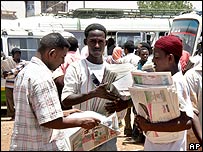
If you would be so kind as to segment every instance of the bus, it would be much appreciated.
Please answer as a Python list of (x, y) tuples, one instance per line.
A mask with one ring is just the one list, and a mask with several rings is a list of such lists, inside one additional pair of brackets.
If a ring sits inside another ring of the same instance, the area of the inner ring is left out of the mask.
[(44, 30), (26, 30), (19, 28), (15, 28), (17, 29), (7, 29), (9, 30), (3, 29), (1, 32), (1, 50), (5, 55), (6, 56), (11, 56), (11, 50), (15, 47), (20, 48), (21, 52), (21, 58), (28, 61), (33, 57), (36, 52), (39, 46), (40, 41), (42, 37), (52, 32), (58, 32), (62, 34), (65, 38), (67, 38), (71, 36), (75, 37), (74, 36), (72, 33), (64, 31), (60, 31)]
[(202, 33), (202, 18), (201, 14), (197, 14), (196, 12), (191, 12), (189, 13), (185, 13), (178, 16), (173, 19), (171, 27), (169, 33), (170, 34), (179, 36), (182, 39), (183, 43), (183, 49), (189, 52), (191, 56), (194, 56), (197, 49), (197, 46), (200, 41), (201, 41)]

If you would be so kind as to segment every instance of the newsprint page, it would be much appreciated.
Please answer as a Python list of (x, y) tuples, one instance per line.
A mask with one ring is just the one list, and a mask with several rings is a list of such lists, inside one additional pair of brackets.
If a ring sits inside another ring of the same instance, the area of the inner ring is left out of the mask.
[(54, 129), (51, 140), (53, 140), (57, 138), (58, 135), (59, 137), (62, 130), (65, 134), (65, 139), (69, 146), (71, 152), (72, 151), (88, 151), (106, 142), (111, 139), (115, 138), (116, 137), (120, 134), (120, 130), (118, 124), (118, 118), (116, 112), (107, 117), (93, 111), (84, 111), (82, 112), (77, 112), (72, 114), (66, 117), (73, 118), (92, 117), (94, 117), (100, 119), (101, 121), (100, 125), (97, 126), (92, 129), (88, 130), (84, 129), (85, 128), (78, 127), (63, 129)]

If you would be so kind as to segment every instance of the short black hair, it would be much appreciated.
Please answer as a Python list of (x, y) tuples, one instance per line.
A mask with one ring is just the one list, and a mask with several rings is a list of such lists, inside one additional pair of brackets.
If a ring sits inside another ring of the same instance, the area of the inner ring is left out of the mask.
[(88, 25), (85, 30), (84, 33), (85, 33), (85, 37), (87, 38), (90, 31), (99, 30), (104, 32), (105, 34), (105, 39), (107, 35), (107, 31), (106, 28), (102, 25), (97, 23), (93, 23), (93, 24)]
[(74, 37), (70, 36), (72, 37), (68, 37), (67, 40), (68, 41), (70, 45), (69, 50), (72, 51), (77, 51), (78, 45), (78, 40)]
[(11, 52), (11, 53), (13, 57), (15, 53), (18, 52), (21, 54), (21, 50), (18, 48), (13, 48)]
[(66, 47), (69, 48), (70, 46), (69, 42), (59, 33), (50, 33), (48, 34), (43, 37), (42, 38), (40, 42), (40, 44), (38, 50), (38, 51), (42, 53), (44, 51), (49, 48), (62, 48)]
[(132, 40), (128, 40), (127, 42), (126, 40), (126, 44), (125, 42), (123, 48), (128, 50), (129, 53), (133, 53), (135, 48), (134, 42)]

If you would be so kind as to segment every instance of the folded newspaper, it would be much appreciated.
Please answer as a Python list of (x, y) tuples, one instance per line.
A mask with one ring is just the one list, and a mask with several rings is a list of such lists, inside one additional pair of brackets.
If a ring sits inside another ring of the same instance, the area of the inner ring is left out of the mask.
[(65, 139), (68, 144), (70, 151), (87, 151), (91, 150), (108, 141), (116, 137), (120, 134), (120, 132), (118, 124), (118, 118), (116, 112), (111, 115), (108, 117), (105, 116), (100, 114), (93, 111), (83, 111), (85, 112), (80, 112), (74, 113), (66, 117), (71, 118), (75, 118), (90, 117), (94, 117), (100, 120), (102, 120), (101, 121), (100, 125), (93, 128), (89, 130), (83, 129), (85, 128), (78, 127), (63, 129), (54, 129), (52, 135), (51, 141), (56, 139), (62, 130), (63, 131), (65, 135)]
[[(133, 87), (129, 87), (129, 89), (134, 106), (138, 114), (144, 117), (150, 121), (151, 122), (162, 122), (171, 120), (180, 116), (179, 103), (177, 94), (175, 86), (173, 84), (172, 77), (170, 72), (153, 72), (133, 71), (135, 72), (131, 72), (133, 77), (134, 83)], [(145, 134), (149, 140), (156, 143), (164, 143), (169, 141), (167, 140), (175, 141), (173, 140), (177, 140), (181, 137), (179, 136), (181, 135), (176, 132), (172, 133), (149, 131)]]
[[(130, 63), (125, 63), (121, 64), (110, 64), (105, 68), (104, 73), (103, 79), (102, 81), (103, 83), (108, 82), (107, 89), (117, 95), (124, 100), (126, 100), (130, 99), (130, 94), (128, 88), (129, 87), (133, 85), (133, 81), (132, 77), (131, 72), (132, 71), (136, 69), (134, 65)], [(119, 121), (123, 119), (125, 117), (127, 110), (128, 109), (124, 109), (123, 111), (117, 112), (117, 114)]]

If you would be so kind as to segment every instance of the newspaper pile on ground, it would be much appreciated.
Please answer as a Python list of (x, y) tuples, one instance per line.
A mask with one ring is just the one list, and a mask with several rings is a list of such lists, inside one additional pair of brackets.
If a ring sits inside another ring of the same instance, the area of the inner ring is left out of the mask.
[(111, 115), (107, 117), (93, 111), (85, 111), (83, 112), (77, 112), (72, 114), (66, 117), (73, 118), (92, 117), (94, 117), (100, 119), (101, 121), (100, 125), (93, 128), (94, 129), (87, 130), (83, 128), (79, 127), (70, 128), (64, 129), (54, 129), (53, 132), (51, 141), (52, 140), (56, 139), (57, 137), (60, 133), (62, 130), (65, 134), (65, 139), (69, 146), (70, 151), (87, 151), (91, 150), (96, 147), (116, 137), (120, 134), (120, 130), (118, 124), (118, 118), (116, 112)]
[[(149, 72), (139, 71), (135, 71), (131, 73), (134, 81), (134, 83), (133, 87), (129, 87), (129, 89), (134, 106), (139, 115), (140, 115), (152, 122), (162, 122), (171, 120), (180, 116), (179, 103), (177, 94), (175, 86), (173, 85), (171, 73), (169, 72)], [(179, 137), (180, 136), (176, 133), (167, 133), (163, 132), (147, 131), (146, 136), (154, 142), (161, 143), (166, 142), (164, 137), (168, 136), (167, 137), (166, 139), (170, 136), (172, 140)]]

